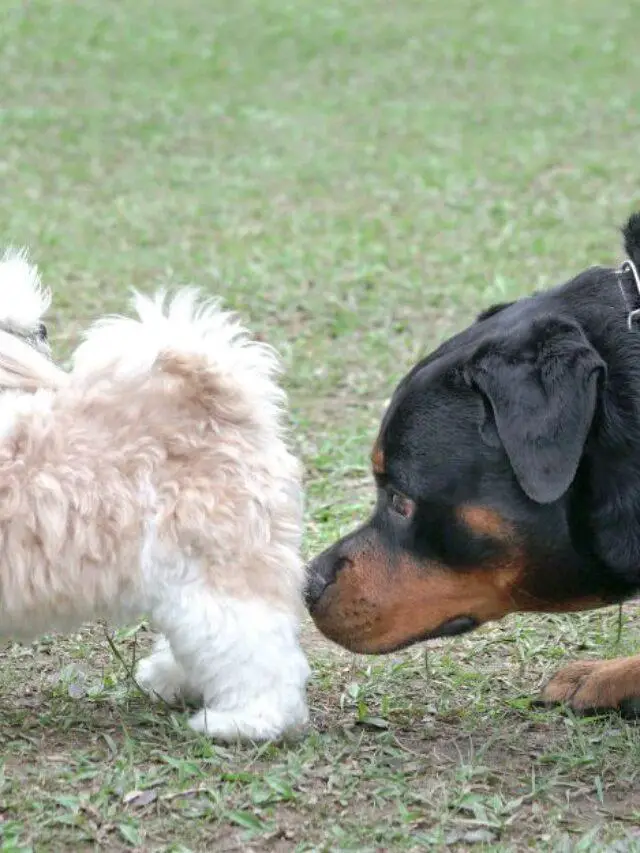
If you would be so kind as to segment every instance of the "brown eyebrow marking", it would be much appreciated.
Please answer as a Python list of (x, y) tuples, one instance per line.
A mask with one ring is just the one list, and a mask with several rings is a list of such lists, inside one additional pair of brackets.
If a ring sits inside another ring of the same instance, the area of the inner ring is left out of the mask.
[(499, 539), (505, 539), (510, 537), (513, 533), (511, 525), (496, 512), (484, 506), (467, 504), (459, 507), (457, 511), (458, 517), (476, 533), (480, 535), (490, 536)]
[(385, 473), (384, 456), (380, 442), (380, 439), (377, 439), (373, 447), (371, 455), (372, 471), (373, 469), (374, 474), (381, 475)]

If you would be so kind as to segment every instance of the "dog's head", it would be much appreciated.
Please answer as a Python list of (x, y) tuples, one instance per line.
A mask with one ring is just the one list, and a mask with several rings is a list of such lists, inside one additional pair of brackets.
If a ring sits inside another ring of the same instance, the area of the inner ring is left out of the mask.
[(42, 388), (58, 388), (67, 381), (67, 374), (54, 365), (50, 358), (51, 354), (46, 327), (42, 319), (50, 304), (51, 299), (50, 292), (42, 286), (37, 268), (28, 262), (25, 252), (8, 250), (0, 259), (0, 389), (32, 392)]
[[(478, 321), (413, 368), (396, 389), (373, 448), (372, 464), (376, 487), (376, 507), (368, 522), (317, 557), (309, 568), (307, 599), (313, 618), (323, 633), (348, 648), (367, 653), (387, 652), (430, 637), (458, 634), (515, 611), (567, 611), (603, 605), (631, 594), (633, 583), (620, 572), (606, 569), (616, 535), (618, 550), (631, 550), (619, 492), (624, 476), (612, 485), (616, 458), (620, 469), (620, 442), (628, 441), (619, 405), (639, 408), (640, 364), (634, 364), (636, 389), (625, 374), (625, 361), (606, 351), (610, 334), (622, 339), (629, 334), (615, 271), (594, 267), (561, 288), (488, 310)], [(636, 464), (640, 475), (640, 448), (627, 448), (627, 468)], [(602, 464), (608, 453), (613, 467)]]
[(46, 355), (50, 354), (47, 331), (43, 318), (51, 303), (50, 291), (42, 286), (37, 267), (29, 263), (25, 250), (7, 250), (0, 260), (0, 330), (21, 338), (38, 351)]

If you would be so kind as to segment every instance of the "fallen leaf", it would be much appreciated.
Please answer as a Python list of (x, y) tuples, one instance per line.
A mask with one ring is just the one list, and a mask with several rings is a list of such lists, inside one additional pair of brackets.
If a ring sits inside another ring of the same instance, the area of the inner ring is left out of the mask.
[(382, 718), (373, 716), (365, 716), (357, 721), (357, 725), (377, 730), (387, 730), (389, 727), (389, 722)]
[(496, 833), (488, 829), (481, 828), (465, 832), (461, 837), (462, 840), (468, 843), (490, 843), (496, 840)]
[(71, 682), (68, 686), (68, 694), (70, 698), (75, 699), (83, 699), (86, 695), (86, 690), (83, 684), (78, 682)]
[(145, 806), (156, 800), (158, 795), (156, 790), (152, 789), (147, 789), (145, 790), (133, 790), (124, 795), (123, 800), (124, 804), (139, 807)]

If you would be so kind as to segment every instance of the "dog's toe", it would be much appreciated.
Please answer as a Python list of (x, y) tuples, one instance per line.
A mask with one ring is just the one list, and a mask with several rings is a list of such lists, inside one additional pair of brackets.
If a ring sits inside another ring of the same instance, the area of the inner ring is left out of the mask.
[(544, 687), (542, 693), (542, 700), (548, 704), (566, 703), (571, 704), (573, 698), (596, 668), (599, 662), (593, 661), (575, 661), (559, 670)]

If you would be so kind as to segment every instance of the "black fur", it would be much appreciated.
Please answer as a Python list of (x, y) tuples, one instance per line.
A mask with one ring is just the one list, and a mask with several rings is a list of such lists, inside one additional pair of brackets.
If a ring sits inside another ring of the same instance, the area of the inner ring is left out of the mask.
[(629, 219), (622, 230), (624, 242), (625, 251), (627, 255), (636, 265), (640, 265), (640, 212), (635, 212)]

